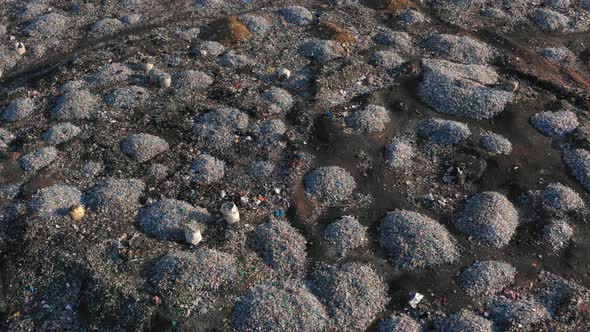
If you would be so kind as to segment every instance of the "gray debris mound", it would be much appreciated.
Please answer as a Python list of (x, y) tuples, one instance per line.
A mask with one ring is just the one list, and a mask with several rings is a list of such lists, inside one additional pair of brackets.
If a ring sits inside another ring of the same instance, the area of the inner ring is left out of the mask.
[(508, 328), (515, 327), (521, 327), (522, 329), (529, 330), (531, 329), (531, 325), (539, 323), (550, 318), (548, 310), (540, 303), (534, 299), (530, 298), (523, 298), (512, 301), (503, 297), (497, 297), (487, 305), (491, 318), (501, 327)]
[(464, 270), (460, 277), (461, 286), (465, 292), (472, 296), (488, 297), (498, 293), (507, 286), (513, 283), (516, 273), (516, 269), (512, 266), (510, 264), (498, 261), (478, 261)]
[(251, 129), (254, 135), (255, 135), (259, 138), (257, 140), (260, 147), (269, 149), (276, 148), (280, 148), (284, 147), (285, 143), (283, 141), (285, 132), (287, 131), (287, 127), (283, 121), (279, 119), (271, 119), (269, 120), (265, 120), (259, 121), (253, 124)]
[(121, 142), (121, 151), (135, 161), (142, 163), (151, 159), (168, 150), (169, 146), (166, 141), (156, 136), (144, 133), (130, 135)]
[(291, 94), (287, 91), (281, 88), (273, 87), (263, 93), (261, 97), (265, 101), (270, 104), (270, 110), (275, 114), (281, 113), (289, 111), (292, 107), (294, 102)]
[(577, 193), (571, 188), (558, 183), (550, 183), (541, 194), (542, 203), (545, 209), (552, 214), (561, 214), (576, 211), (585, 208), (585, 203), (578, 193)]
[(92, 191), (89, 197), (89, 204), (92, 209), (118, 214), (121, 213), (127, 213), (136, 211), (139, 207), (139, 199), (145, 188), (145, 184), (143, 181), (136, 179), (116, 179), (112, 178), (101, 181)]
[(334, 41), (330, 40), (312, 40), (303, 43), (299, 48), (299, 52), (301, 55), (309, 60), (319, 62), (325, 62), (333, 60), (344, 55), (344, 50), (340, 44)]
[(275, 168), (275, 164), (273, 162), (267, 161), (256, 161), (249, 165), (249, 166), (247, 170), (247, 174), (252, 177), (255, 178), (265, 178), (271, 176)]
[(126, 82), (133, 73), (133, 72), (129, 67), (124, 64), (120, 63), (109, 63), (102, 66), (98, 68), (96, 72), (88, 78), (89, 83), (95, 86), (100, 87), (109, 87), (114, 86), (118, 84)]
[(403, 10), (398, 16), (400, 20), (406, 24), (410, 25), (424, 23), (428, 22), (430, 20), (425, 15), (418, 11), (410, 9), (406, 9), (408, 10)]
[(382, 50), (374, 52), (371, 56), (370, 63), (374, 65), (382, 67), (388, 69), (393, 69), (398, 67), (406, 61), (395, 51), (391, 50)]
[(386, 166), (390, 169), (399, 169), (406, 168), (411, 165), (413, 157), (416, 155), (416, 151), (413, 145), (410, 141), (404, 139), (398, 138), (394, 138), (391, 143), (387, 145), (385, 153), (385, 162)]
[(326, 166), (322, 167), (319, 167), (312, 171), (304, 179), (304, 185), (307, 194), (320, 201), (329, 205), (335, 205), (346, 201), (353, 193), (356, 188), (356, 183), (354, 179), (344, 168), (336, 166)]
[(6, 151), (13, 140), (14, 140), (15, 136), (9, 131), (3, 128), (0, 128), (0, 151)]
[(40, 37), (45, 38), (54, 37), (60, 35), (67, 27), (68, 22), (68, 18), (60, 14), (54, 13), (47, 14), (35, 17), (27, 27), (26, 30), (31, 35)]
[(553, 48), (545, 48), (539, 51), (541, 56), (550, 61), (560, 64), (567, 64), (576, 61), (576, 56), (573, 52), (568, 49), (564, 47), (555, 47)]
[(224, 6), (226, 3), (226, 1), (222, 0), (195, 0), (196, 5), (206, 7), (215, 7)]
[(467, 36), (461, 36), (445, 34), (435, 34), (426, 39), (423, 44), (424, 47), (433, 52), (439, 57), (452, 61), (467, 64), (485, 64), (492, 60), (495, 55), (494, 50), (488, 45), (484, 43)]
[(560, 219), (552, 220), (549, 224), (544, 227), (543, 232), (543, 238), (546, 242), (548, 247), (552, 250), (556, 252), (568, 246), (570, 241), (574, 234), (574, 230), (566, 220)]
[(438, 112), (469, 119), (489, 119), (502, 112), (507, 104), (513, 100), (513, 93), (489, 86), (498, 83), (498, 76), (492, 68), (480, 65), (467, 65), (457, 64), (442, 60), (423, 59), (424, 78), (419, 87), (419, 94), (422, 100)]
[(161, 164), (152, 164), (145, 170), (144, 174), (146, 177), (151, 178), (158, 180), (159, 180), (163, 179), (168, 176), (169, 172), (169, 168), (165, 165)]
[(436, 221), (419, 213), (403, 210), (389, 211), (384, 218), (379, 230), (379, 241), (382, 247), (387, 251), (392, 265), (401, 270), (406, 271), (422, 268), (428, 268), (443, 264), (454, 262), (459, 258), (459, 254), (456, 242), (450, 233), (440, 224)]
[(221, 180), (225, 174), (226, 163), (225, 162), (207, 154), (201, 154), (195, 158), (192, 164), (192, 171), (194, 175), (194, 180), (200, 183), (205, 184), (209, 184)]
[(206, 223), (210, 217), (209, 213), (205, 209), (198, 207), (194, 207), (188, 203), (183, 201), (172, 199), (163, 199), (142, 210), (139, 217), (139, 223), (142, 229), (148, 234), (164, 240), (172, 240), (181, 241), (185, 239), (184, 234), (185, 227), (190, 223)]
[(142, 87), (136, 86), (128, 86), (130, 87), (115, 88), (105, 99), (106, 103), (115, 108), (120, 109), (131, 109), (139, 106), (146, 102), (149, 96), (148, 90)]
[(11, 69), (17, 65), (18, 59), (18, 54), (15, 52), (13, 47), (6, 46), (0, 45), (0, 77), (2, 77), (3, 73), (3, 71), (7, 71)]
[(490, 153), (497, 154), (501, 154), (508, 155), (512, 153), (512, 143), (508, 139), (501, 135), (489, 132), (486, 132), (482, 137), (480, 141), (480, 146), (485, 150)]
[(312, 293), (303, 285), (289, 281), (276, 284), (261, 285), (250, 288), (237, 302), (233, 313), (232, 324), (237, 331), (266, 331), (270, 332), (297, 331), (323, 331), (328, 321), (326, 312), (324, 307)]
[(64, 143), (72, 139), (81, 133), (81, 129), (80, 128), (70, 123), (61, 123), (55, 125), (51, 127), (43, 134), (43, 138), (46, 143), (52, 145), (56, 145)]
[(421, 332), (422, 329), (419, 323), (412, 318), (406, 314), (401, 313), (393, 315), (386, 319), (382, 320), (379, 324), (379, 332)]
[(549, 7), (559, 10), (564, 10), (568, 8), (571, 4), (571, 1), (569, 0), (544, 0), (543, 3)]
[(387, 286), (371, 266), (359, 263), (353, 262), (338, 266), (323, 265), (313, 272), (311, 278), (311, 288), (314, 293), (326, 307), (329, 315), (334, 321), (335, 329), (340, 331), (357, 330), (365, 330), (372, 322), (377, 314), (385, 309), (385, 305), (388, 303)]
[(50, 165), (57, 157), (59, 151), (55, 147), (51, 146), (37, 149), (29, 153), (18, 159), (19, 163), (23, 170), (30, 172), (35, 172), (45, 167)]
[(541, 29), (545, 31), (554, 32), (560, 32), (564, 31), (569, 28), (570, 21), (568, 17), (560, 13), (550, 9), (543, 8), (539, 8), (534, 11), (533, 16), (533, 20), (537, 26)]
[(151, 293), (159, 295), (162, 299), (162, 304), (167, 314), (174, 318), (180, 318), (186, 316), (190, 313), (198, 310), (199, 306), (208, 304), (214, 296), (213, 292), (231, 284), (237, 278), (237, 270), (235, 258), (229, 254), (210, 249), (199, 248), (193, 252), (172, 252), (161, 258), (156, 262), (151, 270), (151, 275), (148, 280), (148, 289)]
[(368, 105), (360, 110), (356, 110), (349, 115), (346, 119), (346, 125), (358, 133), (375, 133), (383, 131), (385, 128), (386, 124), (390, 122), (389, 112), (384, 107), (376, 105)]
[(456, 144), (468, 138), (471, 134), (471, 132), (466, 124), (454, 121), (441, 119), (429, 119), (420, 122), (417, 126), (417, 133), (419, 137), (425, 138), (435, 144), (450, 145)]
[(83, 119), (90, 119), (98, 109), (100, 105), (100, 99), (86, 90), (73, 90), (66, 93), (58, 98), (56, 107), (52, 109), (52, 117), (56, 119), (69, 121)]
[(586, 302), (581, 298), (587, 298), (588, 294), (588, 289), (581, 285), (573, 281), (561, 277), (556, 274), (544, 270), (539, 273), (538, 279), (539, 279), (543, 286), (537, 296), (540, 302), (544, 304), (554, 318), (561, 319), (560, 313), (567, 312), (567, 307), (574, 304), (574, 307), (580, 308), (579, 305)]
[(282, 276), (289, 276), (304, 273), (307, 260), (306, 245), (306, 239), (294, 228), (286, 220), (277, 220), (265, 223), (257, 227), (249, 243), (251, 248), (270, 266)]
[(565, 149), (563, 152), (563, 158), (566, 164), (569, 168), (571, 172), (578, 181), (588, 190), (590, 190), (590, 154), (587, 150), (581, 149)]
[(14, 122), (25, 119), (29, 117), (34, 113), (35, 109), (35, 104), (32, 98), (18, 98), (10, 103), (5, 109), (2, 115), (2, 120), (9, 122)]
[(483, 245), (499, 248), (506, 246), (510, 241), (519, 223), (518, 218), (518, 212), (510, 201), (502, 194), (495, 192), (483, 192), (471, 196), (465, 201), (461, 210), (454, 220), (455, 227), (460, 231), (468, 236), (470, 240), (477, 242)]
[(31, 211), (34, 215), (43, 219), (48, 219), (56, 217), (62, 217), (67, 216), (71, 208), (82, 203), (82, 193), (75, 187), (64, 185), (55, 185), (40, 190), (31, 198), (28, 204)]
[(231, 50), (229, 50), (222, 55), (218, 60), (219, 65), (226, 67), (230, 69), (235, 69), (254, 65), (254, 61), (246, 55), (239, 54)]
[(71, 91), (87, 89), (88, 85), (86, 81), (82, 80), (72, 80), (66, 82), (60, 86), (58, 92), (62, 94), (64, 94)]
[(495, 331), (493, 322), (468, 310), (463, 310), (447, 317), (443, 320), (441, 328), (441, 332), (491, 332)]
[(90, 161), (83, 164), (80, 170), (80, 173), (82, 176), (91, 178), (96, 176), (101, 173), (104, 169), (104, 167), (102, 163)]
[(263, 34), (270, 29), (272, 25), (268, 21), (267, 19), (261, 16), (247, 14), (239, 17), (240, 22), (246, 25), (248, 29), (252, 32), (256, 34)]
[(246, 129), (249, 125), (249, 119), (248, 115), (234, 108), (220, 108), (211, 112), (204, 114), (193, 127), (193, 131), (199, 141), (209, 148), (216, 150), (222, 150), (232, 145), (235, 142), (234, 135)]
[(192, 70), (187, 70), (178, 73), (174, 75), (173, 79), (174, 87), (182, 93), (187, 94), (193, 94), (197, 91), (209, 87), (214, 81), (212, 77), (200, 71)]
[(198, 56), (208, 57), (215, 58), (219, 56), (225, 52), (225, 47), (221, 44), (217, 42), (211, 41), (203, 41), (191, 50), (191, 53)]
[(289, 23), (299, 25), (305, 25), (309, 24), (313, 20), (313, 16), (311, 12), (305, 8), (301, 6), (289, 6), (284, 8), (279, 11), (280, 15)]
[(375, 42), (382, 45), (389, 46), (393, 47), (396, 51), (400, 51), (406, 53), (413, 48), (412, 37), (408, 33), (399, 31), (385, 30), (387, 31), (382, 31), (376, 34), (374, 38)]
[(546, 136), (558, 138), (571, 133), (577, 128), (579, 124), (578, 119), (575, 113), (571, 111), (548, 111), (534, 114), (530, 120), (532, 125), (541, 133)]
[(107, 35), (111, 35), (125, 28), (125, 24), (121, 20), (114, 18), (105, 18), (95, 22), (90, 28), (90, 32), (94, 34), (106, 36)]
[(340, 256), (344, 256), (353, 249), (364, 246), (368, 244), (367, 229), (368, 228), (359, 223), (358, 219), (352, 216), (343, 216), (343, 217), (332, 223), (327, 226), (324, 232), (324, 237), (329, 243), (335, 247)]

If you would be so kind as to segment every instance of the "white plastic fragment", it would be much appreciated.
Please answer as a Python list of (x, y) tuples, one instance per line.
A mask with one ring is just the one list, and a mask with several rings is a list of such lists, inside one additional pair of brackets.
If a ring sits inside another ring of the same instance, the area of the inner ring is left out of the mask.
[(186, 242), (192, 245), (196, 245), (201, 242), (203, 238), (202, 237), (200, 225), (192, 223), (187, 226), (184, 233)]
[(424, 297), (425, 296), (421, 294), (417, 292), (416, 292), (413, 298), (409, 301), (409, 305), (413, 308), (416, 308), (417, 306), (421, 301)]
[(21, 56), (25, 54), (26, 53), (26, 49), (25, 45), (21, 42), (17, 42), (15, 46), (17, 54)]
[(154, 64), (147, 61), (146, 60), (143, 64), (143, 68), (146, 72), (150, 72), (154, 67)]
[(159, 81), (160, 87), (164, 88), (168, 88), (170, 87), (172, 82), (170, 74), (165, 73), (160, 76)]
[(278, 72), (278, 76), (279, 78), (284, 80), (288, 79), (291, 75), (291, 71), (285, 68), (281, 68)]
[(220, 211), (224, 217), (224, 218), (228, 224), (234, 224), (240, 221), (240, 217), (239, 211), (236, 205), (232, 202), (225, 202), (221, 207)]

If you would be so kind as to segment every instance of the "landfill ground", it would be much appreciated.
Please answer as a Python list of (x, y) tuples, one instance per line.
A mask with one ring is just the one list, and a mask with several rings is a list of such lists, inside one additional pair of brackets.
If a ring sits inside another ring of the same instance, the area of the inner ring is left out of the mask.
[(0, 9), (0, 331), (388, 331), (407, 332), (590, 331), (590, 65), (590, 0), (298, 0), (111, 0), (1, 0)]

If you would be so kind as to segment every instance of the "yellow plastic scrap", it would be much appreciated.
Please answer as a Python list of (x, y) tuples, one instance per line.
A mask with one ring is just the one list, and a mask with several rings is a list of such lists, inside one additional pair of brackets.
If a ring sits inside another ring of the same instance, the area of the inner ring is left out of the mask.
[(70, 210), (69, 214), (72, 219), (76, 221), (77, 221), (81, 220), (84, 216), (85, 214), (85, 210), (84, 206), (81, 205), (77, 205)]

